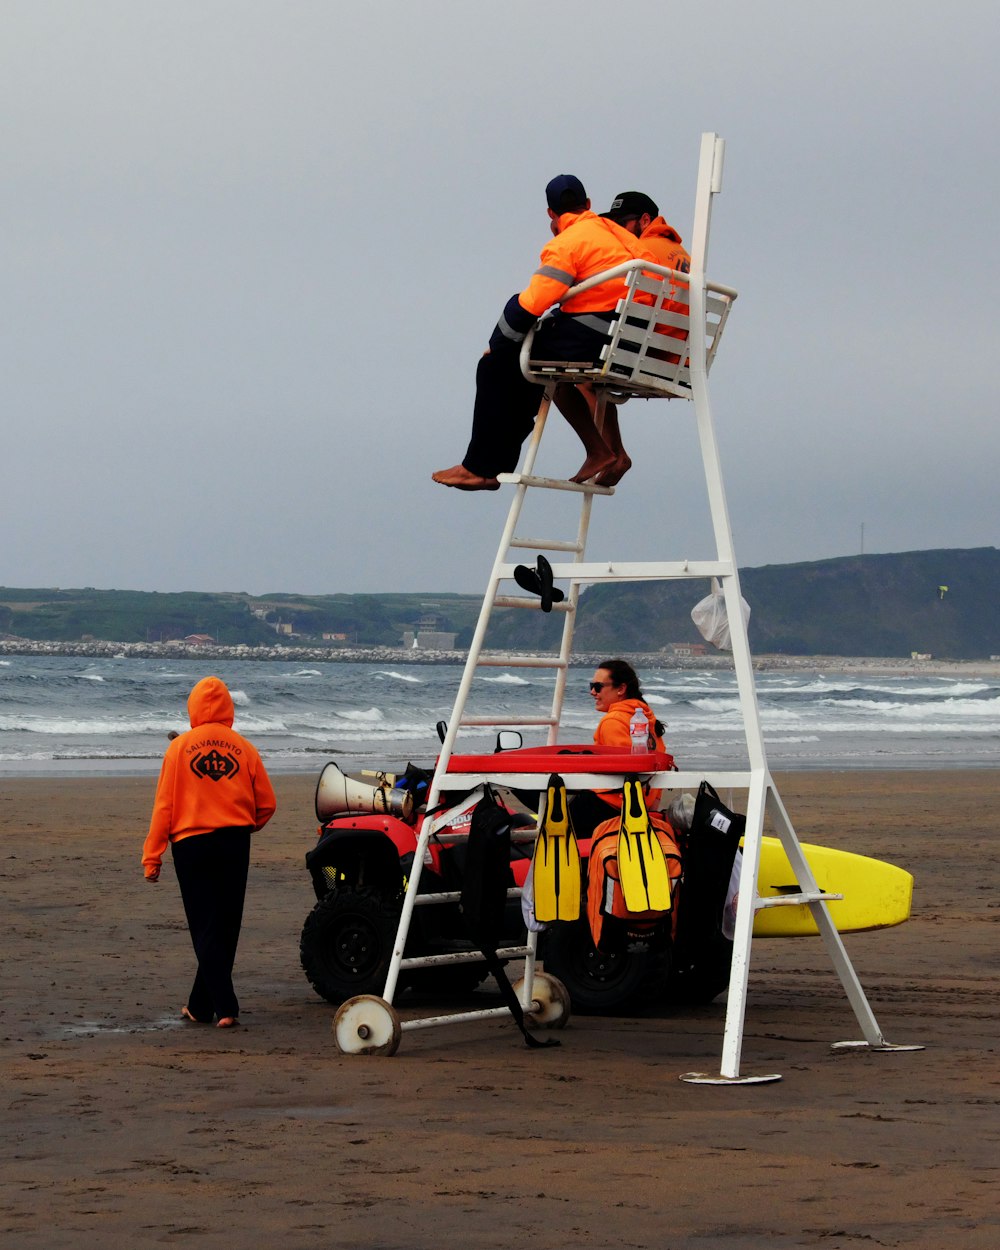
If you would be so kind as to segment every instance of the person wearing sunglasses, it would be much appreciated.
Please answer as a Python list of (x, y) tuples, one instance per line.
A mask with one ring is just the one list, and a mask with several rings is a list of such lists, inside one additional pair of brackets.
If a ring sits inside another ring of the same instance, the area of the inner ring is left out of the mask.
[[(594, 742), (599, 746), (631, 746), (631, 719), (638, 708), (648, 723), (648, 746), (651, 751), (666, 751), (663, 736), (665, 727), (644, 699), (635, 669), (623, 659), (611, 659), (600, 662), (589, 685), (596, 710), (603, 714), (594, 734)], [(618, 814), (621, 809), (621, 794), (617, 791), (579, 791), (569, 803), (577, 833), (593, 829), (597, 824)], [(662, 791), (649, 791), (646, 804), (651, 808), (659, 806)]]

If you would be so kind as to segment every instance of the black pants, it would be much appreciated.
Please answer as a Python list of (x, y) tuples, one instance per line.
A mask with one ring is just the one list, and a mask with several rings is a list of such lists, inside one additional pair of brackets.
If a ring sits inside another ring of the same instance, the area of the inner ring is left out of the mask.
[[(494, 335), (490, 352), (482, 357), (477, 367), (472, 436), (462, 463), (471, 472), (482, 477), (492, 477), (501, 472), (513, 472), (517, 467), (521, 446), (530, 433), (541, 402), (544, 388), (525, 379), (520, 368), (520, 345)], [(535, 336), (532, 354), (535, 360), (596, 361), (608, 336), (579, 322), (573, 316), (557, 313), (540, 327)], [(612, 314), (590, 314), (606, 320)]]
[(221, 828), (209, 833), (192, 836), (171, 844), (172, 856), (198, 966), (196, 977), (188, 999), (187, 1008), (197, 1020), (206, 1022), (239, 1015), (239, 1003), (233, 987), (232, 976), (241, 927), (248, 870), (252, 829), (244, 828)]

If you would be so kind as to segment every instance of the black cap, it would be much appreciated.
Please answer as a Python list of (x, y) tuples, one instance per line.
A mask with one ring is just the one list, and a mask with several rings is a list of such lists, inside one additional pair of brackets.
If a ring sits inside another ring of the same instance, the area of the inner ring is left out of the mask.
[(575, 175), (561, 174), (552, 179), (546, 186), (546, 197), (548, 206), (553, 212), (562, 213), (585, 207), (588, 198), (583, 184)]
[(649, 196), (637, 191), (626, 191), (616, 195), (609, 210), (602, 215), (619, 223), (626, 220), (640, 217), (648, 213), (653, 219), (659, 215), (659, 210), (656, 204)]

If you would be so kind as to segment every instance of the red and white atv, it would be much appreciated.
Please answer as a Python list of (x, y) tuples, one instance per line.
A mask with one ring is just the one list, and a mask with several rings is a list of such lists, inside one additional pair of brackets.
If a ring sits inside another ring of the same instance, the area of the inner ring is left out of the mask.
[[(317, 784), (318, 841), (305, 857), (317, 899), (300, 934), (300, 959), (307, 978), (317, 993), (334, 1005), (362, 994), (382, 995), (398, 928), (406, 884), (416, 850), (429, 774), (411, 766), (393, 788), (388, 778), (376, 786), (345, 776), (335, 764), (327, 764)], [(538, 955), (545, 969), (565, 985), (576, 1012), (615, 1013), (647, 999), (665, 998), (686, 1002), (708, 1002), (728, 986), (732, 944), (712, 927), (694, 958), (688, 955), (681, 967), (673, 957), (668, 927), (646, 940), (623, 944), (614, 953), (596, 950), (585, 914), (578, 921), (551, 923), (539, 936)], [(457, 902), (414, 908), (404, 955), (410, 957), (472, 951)], [(467, 812), (433, 835), (419, 883), (420, 895), (460, 891), (464, 880), (465, 841), (472, 812)], [(531, 865), (537, 826), (537, 794), (493, 786), (513, 816), (511, 868), (515, 885), (523, 887)], [(484, 962), (452, 963), (403, 972), (396, 994), (411, 988), (448, 994), (471, 991), (488, 975)], [(502, 945), (523, 946), (526, 928), (518, 899), (508, 903)], [(585, 880), (590, 837), (577, 837)], [(591, 747), (559, 747), (560, 754), (592, 751)]]

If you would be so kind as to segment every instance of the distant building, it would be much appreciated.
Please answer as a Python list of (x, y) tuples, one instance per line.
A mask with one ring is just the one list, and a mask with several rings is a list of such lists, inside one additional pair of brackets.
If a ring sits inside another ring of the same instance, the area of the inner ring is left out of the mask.
[(321, 636), (323, 641), (343, 642), (347, 641), (348, 637), (347, 633), (341, 632), (330, 632), (323, 632)]
[(703, 657), (707, 652), (707, 646), (703, 643), (669, 643), (664, 647), (664, 651), (669, 654), (678, 658), (690, 658)]
[(184, 637), (183, 642), (189, 645), (197, 646), (214, 644), (215, 640), (213, 636), (206, 634), (191, 634)]
[(404, 630), (402, 637), (403, 646), (408, 649), (427, 650), (454, 650), (457, 633), (430, 629), (417, 628)]

